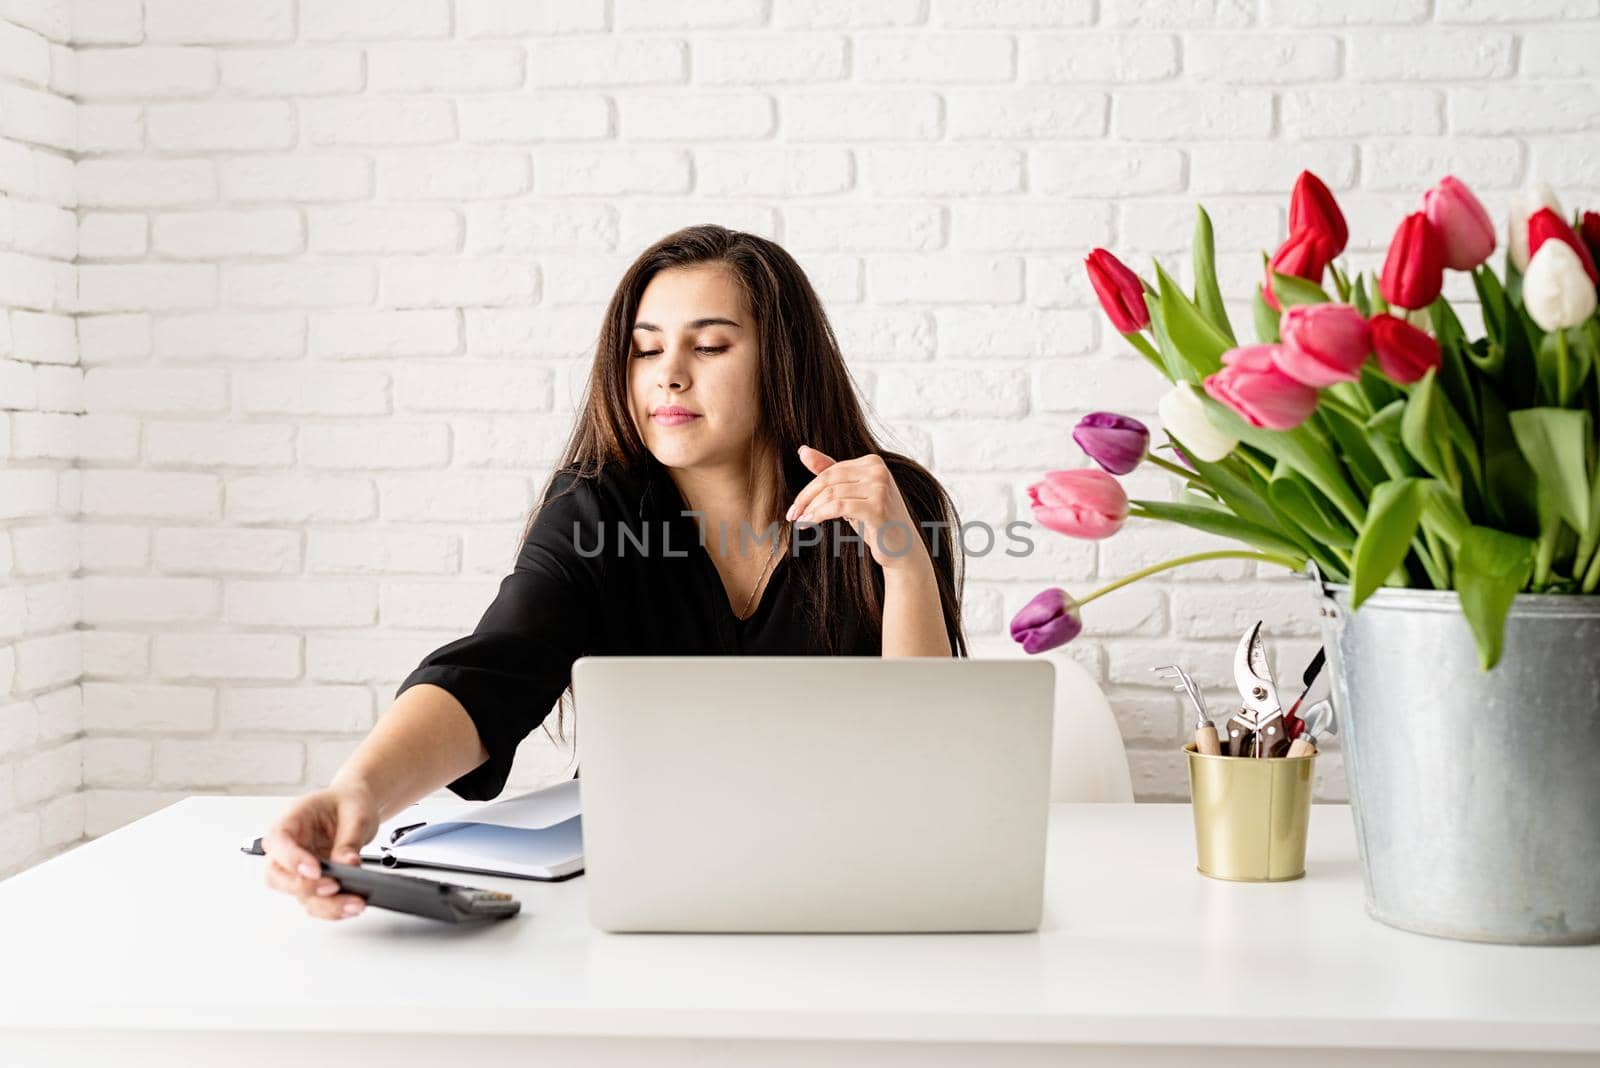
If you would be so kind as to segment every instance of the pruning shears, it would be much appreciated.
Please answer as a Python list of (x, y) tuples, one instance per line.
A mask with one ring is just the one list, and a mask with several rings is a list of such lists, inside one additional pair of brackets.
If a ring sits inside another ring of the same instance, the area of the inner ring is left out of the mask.
[(1227, 751), (1230, 756), (1271, 757), (1284, 756), (1290, 744), (1290, 735), (1261, 633), (1262, 622), (1258, 621), (1241, 638), (1236, 651), (1234, 665), (1235, 683), (1242, 700), (1242, 707), (1227, 722)]

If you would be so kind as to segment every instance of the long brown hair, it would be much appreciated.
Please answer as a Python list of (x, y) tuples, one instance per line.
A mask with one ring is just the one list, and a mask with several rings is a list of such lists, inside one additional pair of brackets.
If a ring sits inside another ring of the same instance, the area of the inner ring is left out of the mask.
[[(752, 467), (764, 456), (778, 456), (779, 500), (791, 500), (815, 476), (798, 460), (798, 447), (804, 443), (842, 461), (877, 452), (885, 461), (932, 558), (950, 646), (955, 656), (969, 655), (960, 613), (964, 573), (957, 512), (948, 494), (930, 472), (909, 456), (882, 448), (870, 430), (855, 385), (820, 300), (798, 263), (773, 240), (707, 223), (672, 232), (644, 251), (624, 273), (605, 313), (583, 401), (572, 434), (523, 529), (524, 541), (558, 472), (575, 470), (580, 477), (596, 477), (608, 463), (635, 470), (651, 459), (630, 414), (627, 385), (633, 326), (641, 297), (651, 279), (662, 270), (709, 264), (723, 265), (742, 292), (757, 329), (760, 420), (750, 456)], [(883, 578), (870, 553), (798, 552), (788, 562), (822, 649), (837, 653), (834, 622), (850, 612), (875, 640), (882, 640)], [(562, 695), (559, 731), (570, 686)], [(931, 536), (926, 523), (941, 524)]]

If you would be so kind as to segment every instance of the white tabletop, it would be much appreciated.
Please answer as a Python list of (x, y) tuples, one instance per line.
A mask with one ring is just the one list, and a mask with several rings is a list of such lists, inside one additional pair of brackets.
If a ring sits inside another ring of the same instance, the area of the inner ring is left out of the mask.
[(524, 902), (518, 918), (467, 930), (373, 908), (346, 922), (317, 921), (263, 883), (264, 858), (238, 852), (241, 842), (258, 833), (286, 799), (206, 796), (188, 799), (0, 883), (0, 1039), (55, 1030), (168, 1031), (382, 1032), (394, 1036), (495, 1036), (529, 1042), (550, 1036), (1019, 1043), (1209, 1048), (1256, 1047), (1600, 1051), (1600, 947), (1524, 948), (1452, 942), (1389, 929), (1366, 916), (1348, 808), (1314, 807), (1306, 879), (1276, 885), (1211, 881), (1195, 872), (1191, 812), (1187, 805), (1055, 805), (1052, 811), (1044, 925), (1038, 933), (950, 935), (607, 935), (586, 924), (584, 876), (556, 884), (409, 868), (400, 872), (510, 890)]

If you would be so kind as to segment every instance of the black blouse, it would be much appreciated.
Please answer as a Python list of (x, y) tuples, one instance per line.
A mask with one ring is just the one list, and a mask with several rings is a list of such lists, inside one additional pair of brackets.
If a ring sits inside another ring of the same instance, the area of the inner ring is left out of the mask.
[[(467, 710), (490, 757), (447, 787), (466, 800), (491, 800), (503, 790), (518, 744), (542, 723), (570, 682), (572, 663), (581, 655), (822, 655), (789, 576), (794, 546), (780, 553), (752, 615), (737, 619), (709, 550), (716, 547), (715, 530), (700, 545), (700, 528), (665, 467), (652, 458), (636, 472), (610, 464), (598, 477), (582, 478), (570, 469), (556, 473), (513, 568), (472, 633), (431, 651), (400, 685), (396, 696), (415, 684), (430, 683), (448, 690)], [(837, 636), (846, 655), (881, 655), (881, 648), (851, 619)], [(729, 549), (737, 548), (738, 530), (727, 531)], [(746, 551), (761, 551), (763, 543), (749, 541)]]

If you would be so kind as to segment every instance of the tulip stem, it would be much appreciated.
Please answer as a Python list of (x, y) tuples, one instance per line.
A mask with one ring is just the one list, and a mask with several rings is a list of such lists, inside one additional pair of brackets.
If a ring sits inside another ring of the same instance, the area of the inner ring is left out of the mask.
[(1197, 478), (1196, 473), (1152, 453), (1148, 453), (1145, 460), (1186, 480)]
[(1556, 331), (1558, 360), (1557, 365), (1558, 376), (1557, 397), (1557, 406), (1566, 407), (1569, 402), (1569, 364), (1570, 358), (1567, 335), (1565, 328), (1561, 328)]
[(1156, 573), (1188, 564), (1220, 559), (1246, 559), (1275, 564), (1297, 572), (1304, 566), (1304, 562), (1278, 554), (1241, 550), (1214, 550), (1175, 558), (1141, 569), (1119, 579), (1077, 600), (1077, 605), (1082, 606), (1099, 597)]

